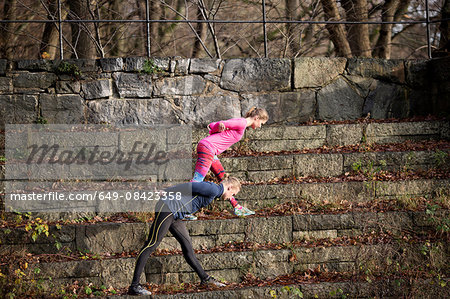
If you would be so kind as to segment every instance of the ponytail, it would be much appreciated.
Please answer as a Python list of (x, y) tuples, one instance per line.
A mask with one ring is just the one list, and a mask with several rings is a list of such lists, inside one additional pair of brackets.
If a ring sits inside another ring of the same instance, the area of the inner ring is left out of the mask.
[(254, 106), (246, 113), (245, 118), (257, 116), (263, 121), (267, 121), (269, 118), (269, 116), (267, 112), (264, 108), (258, 108)]

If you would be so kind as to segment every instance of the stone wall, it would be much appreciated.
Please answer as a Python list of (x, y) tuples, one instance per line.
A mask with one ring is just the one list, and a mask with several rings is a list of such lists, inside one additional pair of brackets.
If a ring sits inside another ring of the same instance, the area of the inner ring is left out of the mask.
[(369, 113), (374, 118), (406, 117), (429, 114), (448, 114), (449, 97), (448, 66), (450, 62), (449, 58), (427, 61), (327, 58), (267, 59), (231, 59), (227, 60), (205, 59), (157, 58), (150, 60), (157, 69), (148, 64), (146, 57), (130, 58), (113, 58), (93, 60), (65, 60), (66, 70), (59, 67), (62, 61), (34, 60), (9, 61), (0, 59), (0, 125), (7, 123), (30, 123), (34, 122), (67, 123), (159, 124), (182, 123), (203, 127), (210, 121), (241, 116), (253, 105), (265, 107), (270, 115), (270, 123), (296, 123), (312, 120), (349, 120), (359, 118)]

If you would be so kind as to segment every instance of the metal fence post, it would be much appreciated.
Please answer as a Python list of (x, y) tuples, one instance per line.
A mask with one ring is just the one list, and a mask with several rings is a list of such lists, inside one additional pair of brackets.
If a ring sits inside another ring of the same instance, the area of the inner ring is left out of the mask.
[(267, 40), (266, 23), (266, 13), (265, 4), (265, 0), (262, 0), (262, 4), (263, 20), (263, 26), (264, 44), (264, 57), (267, 58), (268, 56), (267, 50), (268, 52), (267, 45)]
[(62, 25), (61, 8), (61, 0), (58, 0), (58, 21), (59, 37), (60, 55), (60, 59), (62, 60), (64, 59), (63, 46), (63, 42)]
[(146, 40), (147, 48), (147, 57), (150, 58), (151, 51), (150, 50), (150, 30), (149, 13), (149, 4), (148, 0), (146, 0), (146, 34), (147, 42)]

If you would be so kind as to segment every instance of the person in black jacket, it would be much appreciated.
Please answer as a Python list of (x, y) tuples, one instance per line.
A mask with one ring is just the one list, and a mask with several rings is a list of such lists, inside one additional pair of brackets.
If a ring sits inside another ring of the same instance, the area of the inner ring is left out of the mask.
[(138, 255), (133, 276), (132, 282), (128, 290), (128, 294), (133, 295), (150, 295), (152, 293), (139, 284), (140, 277), (147, 261), (152, 252), (157, 248), (169, 230), (179, 243), (180, 243), (184, 257), (188, 263), (198, 275), (203, 285), (211, 285), (219, 287), (223, 287), (224, 285), (206, 273), (195, 256), (192, 245), (191, 240), (184, 221), (182, 221), (185, 216), (191, 214), (208, 205), (216, 198), (228, 200), (240, 191), (240, 184), (239, 180), (233, 177), (227, 177), (220, 185), (210, 182), (193, 182), (177, 185), (163, 190), (170, 196), (163, 196), (156, 205), (155, 212), (155, 218), (150, 230), (148, 238), (144, 246)]

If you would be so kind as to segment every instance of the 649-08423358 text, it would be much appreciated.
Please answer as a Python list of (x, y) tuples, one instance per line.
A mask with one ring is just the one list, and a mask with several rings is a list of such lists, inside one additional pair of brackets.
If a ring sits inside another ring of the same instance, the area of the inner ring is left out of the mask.
[(76, 192), (55, 192), (51, 191), (49, 192), (39, 193), (35, 192), (25, 193), (13, 193), (9, 194), (9, 199), (12, 201), (93, 201), (97, 200), (104, 201), (114, 201), (118, 200), (137, 201), (167, 200), (181, 200), (181, 192), (150, 191), (126, 191), (122, 192), (116, 191), (96, 191), (88, 192), (90, 191)]

